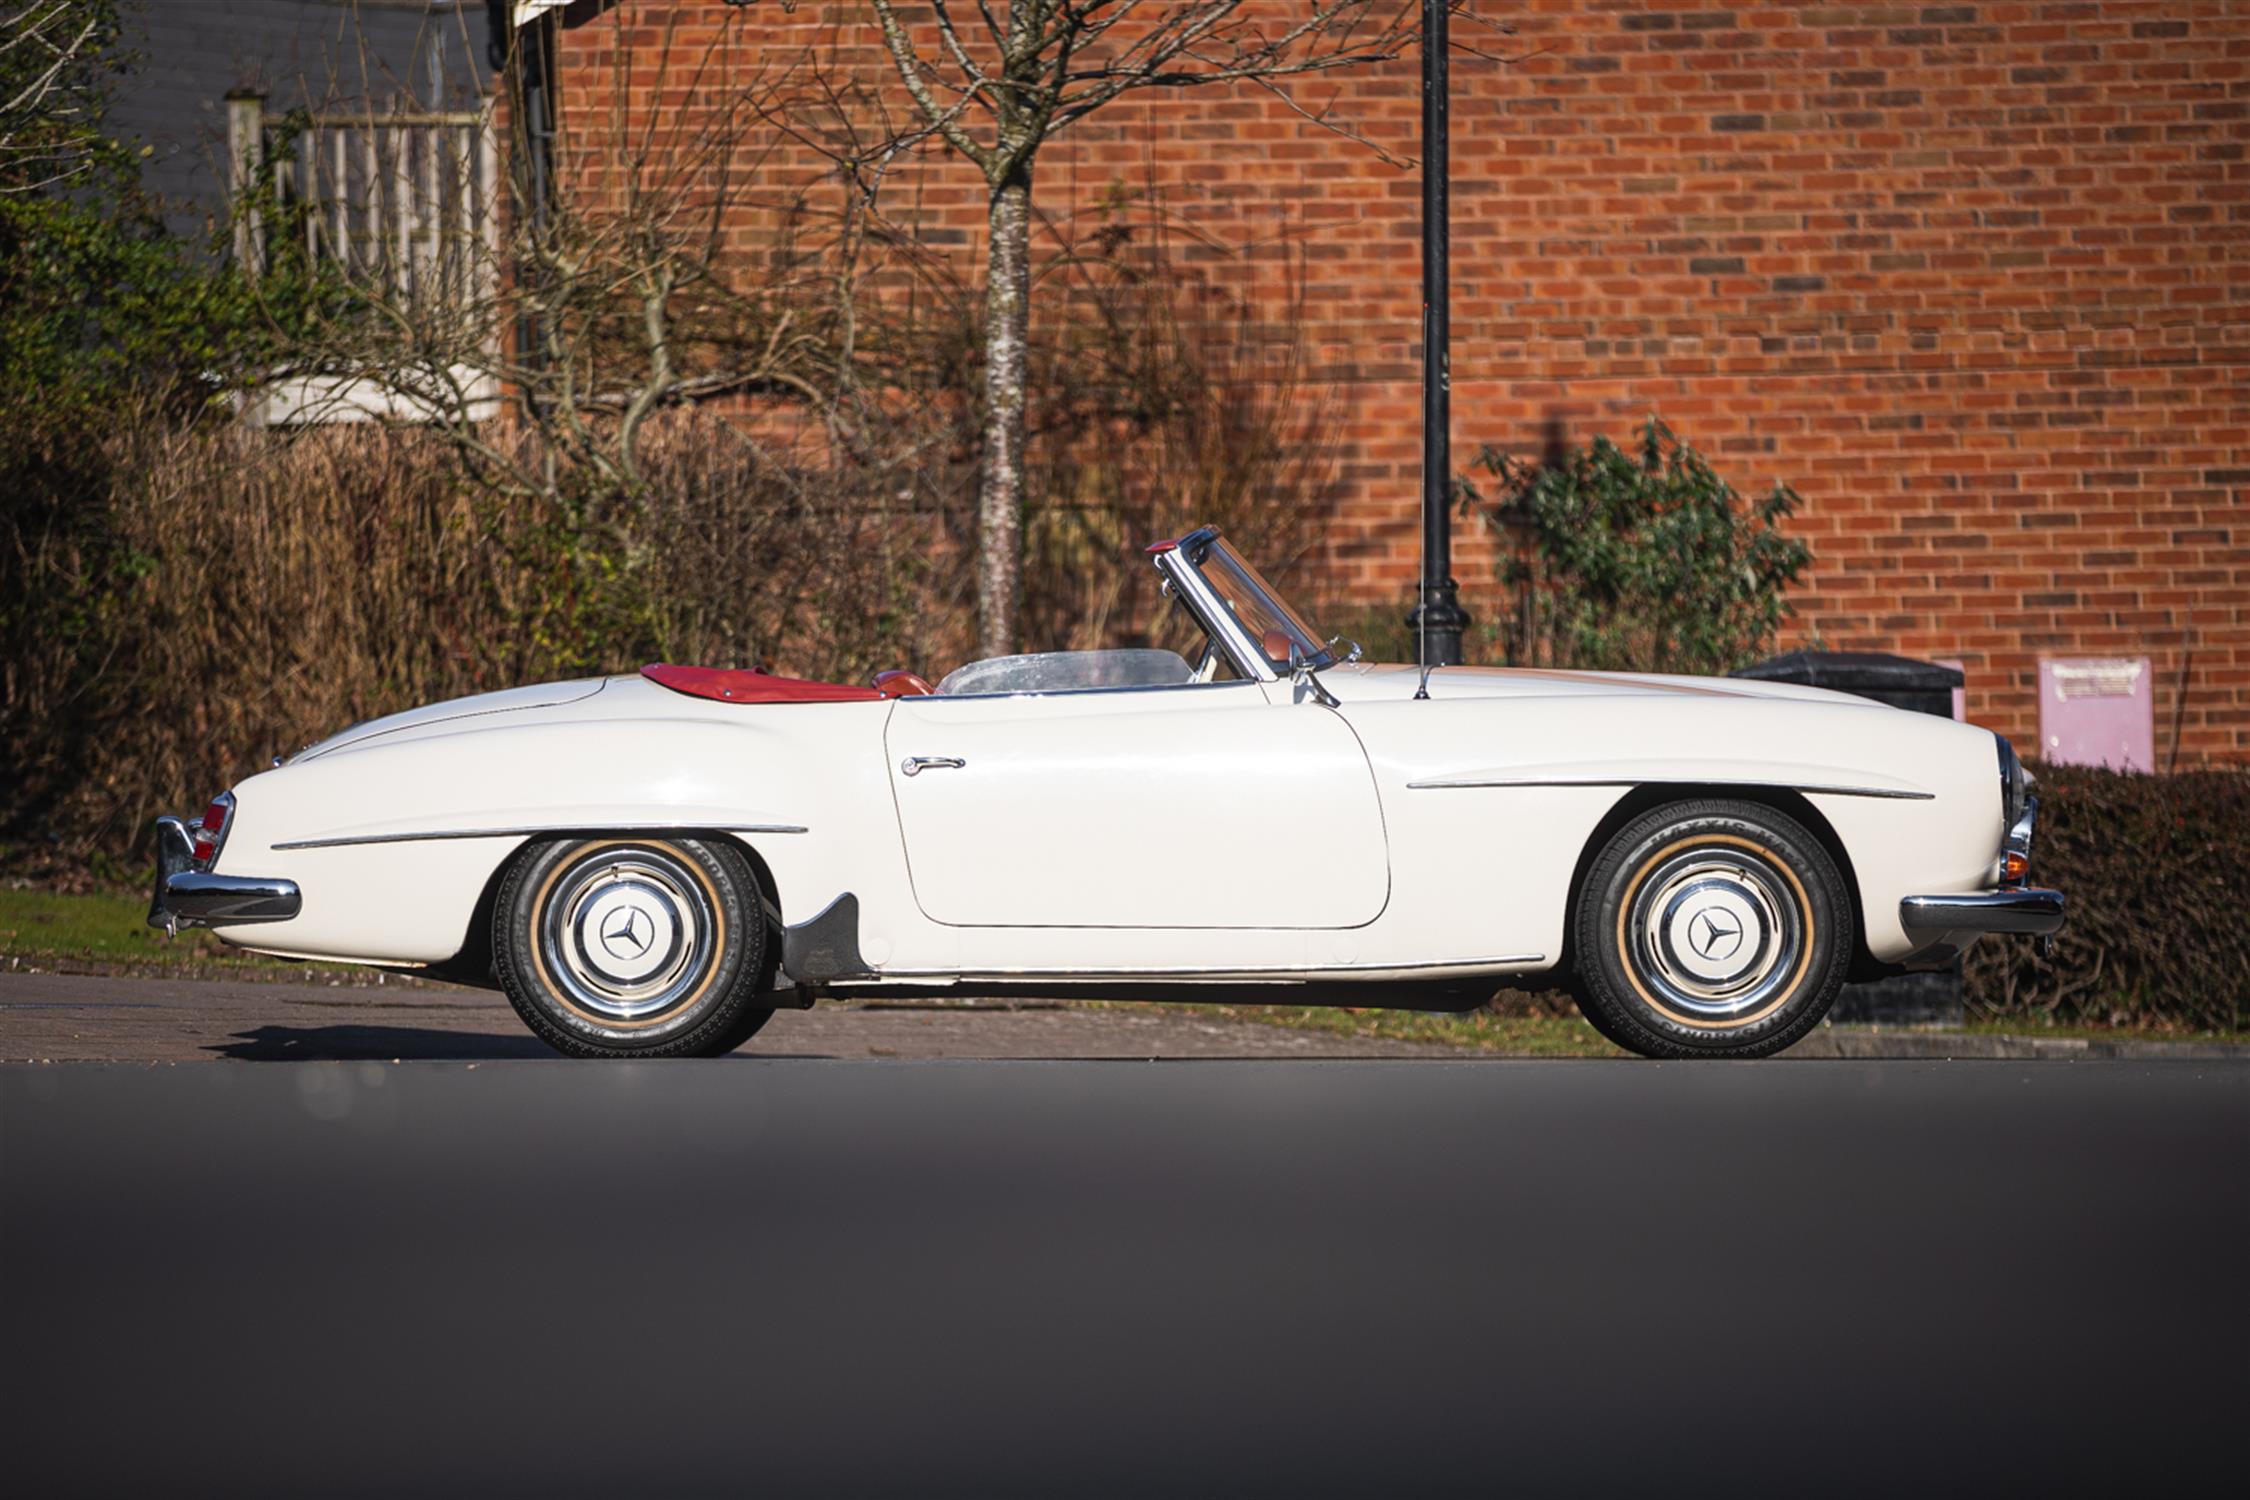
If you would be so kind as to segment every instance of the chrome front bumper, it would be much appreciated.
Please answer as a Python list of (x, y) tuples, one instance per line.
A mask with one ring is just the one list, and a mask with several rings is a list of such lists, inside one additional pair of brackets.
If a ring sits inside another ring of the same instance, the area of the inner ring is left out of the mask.
[(1977, 936), (1990, 933), (2047, 936), (2059, 930), (2064, 923), (2065, 899), (2061, 892), (2044, 888), (2014, 887), (1995, 890), (1937, 895), (1909, 895), (1900, 900), (1900, 921), (1907, 933), (1921, 945), (1942, 942), (1964, 947)]
[(301, 911), (301, 894), (296, 882), (274, 878), (219, 875), (196, 867), (192, 836), (183, 820), (167, 815), (156, 820), (157, 866), (147, 924), (174, 934), (180, 927), (223, 926), (289, 920)]
[(2027, 935), (2041, 938), (2043, 952), (2064, 922), (2065, 900), (2062, 892), (2019, 884), (2028, 870), (2039, 799), (2031, 797), (2025, 803), (2002, 843), (2001, 886), (1990, 890), (1933, 895), (1911, 895), (1901, 898), (1899, 912), (1902, 927), (1917, 949), (1910, 966), (1925, 966), (1932, 961), (1950, 962), (1986, 934)]

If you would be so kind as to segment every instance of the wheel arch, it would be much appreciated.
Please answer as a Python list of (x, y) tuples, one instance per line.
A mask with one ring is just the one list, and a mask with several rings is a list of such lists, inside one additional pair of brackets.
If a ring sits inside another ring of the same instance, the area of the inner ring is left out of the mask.
[[(425, 970), (431, 977), (480, 988), (497, 988), (492, 930), (498, 892), (510, 869), (538, 849), (557, 842), (613, 837), (679, 838), (729, 846), (743, 857), (758, 885), (769, 931), (762, 967), (769, 971), (778, 969), (784, 923), (779, 888), (767, 863), (756, 847), (735, 833), (717, 829), (689, 827), (654, 829), (643, 826), (620, 829), (592, 825), (583, 828), (545, 832), (524, 839), (497, 862), (486, 878), (469, 917), (460, 948), (453, 958)], [(770, 990), (774, 974), (762, 973), (761, 982)]]
[(1564, 917), (1562, 950), (1554, 972), (1568, 975), (1574, 967), (1577, 920), (1589, 868), (1602, 849), (1623, 827), (1642, 815), (1671, 804), (1702, 800), (1722, 800), (1755, 803), (1785, 814), (1802, 825), (1820, 844), (1837, 866), (1848, 887), (1853, 913), (1853, 979), (1877, 967), (1868, 950), (1860, 882), (1848, 850), (1825, 815), (1800, 791), (1791, 786), (1730, 783), (1650, 782), (1632, 786), (1599, 820), (1579, 851), (1570, 877)]

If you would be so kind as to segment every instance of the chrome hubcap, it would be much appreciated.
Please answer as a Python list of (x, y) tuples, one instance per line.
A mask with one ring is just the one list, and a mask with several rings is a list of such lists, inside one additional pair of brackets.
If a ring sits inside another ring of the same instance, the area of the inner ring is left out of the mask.
[(1803, 945), (1802, 918), (1782, 874), (1747, 851), (1708, 848), (1687, 851), (1663, 861), (1640, 885), (1627, 920), (1641, 975), (1664, 1003), (1709, 1020), (1722, 1021), (1755, 1013), (1788, 983)]
[(680, 861), (658, 849), (606, 849), (561, 876), (548, 903), (542, 928), (555, 979), (573, 1004), (605, 1020), (643, 1021), (676, 1005), (691, 992), (707, 966), (717, 926), (704, 887)]
[(642, 877), (620, 878), (592, 892), (582, 904), (575, 931), (576, 946), (589, 970), (611, 984), (628, 985), (638, 984), (660, 969), (676, 950), (681, 923), (674, 894)]
[(1693, 881), (1676, 891), (1658, 912), (1663, 950), (1684, 973), (1706, 985), (1725, 985), (1754, 964), (1765, 949), (1768, 924), (1758, 904), (1734, 881), (1706, 876)]

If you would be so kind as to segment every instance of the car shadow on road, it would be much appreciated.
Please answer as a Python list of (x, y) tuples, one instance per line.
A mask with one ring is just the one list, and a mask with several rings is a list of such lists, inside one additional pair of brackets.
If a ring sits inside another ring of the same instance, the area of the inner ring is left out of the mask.
[[(534, 1037), (399, 1026), (341, 1024), (316, 1027), (266, 1025), (235, 1033), (228, 1041), (207, 1046), (203, 1050), (228, 1059), (265, 1062), (286, 1061), (489, 1060), (512, 1059), (557, 1060), (562, 1056)], [(729, 1056), (780, 1061), (782, 1055), (761, 1053), (745, 1048)], [(828, 1054), (789, 1053), (786, 1060), (821, 1060)]]
[(343, 1024), (311, 1027), (264, 1025), (236, 1033), (227, 1041), (203, 1049), (234, 1060), (269, 1061), (554, 1059), (559, 1055), (535, 1037), (402, 1026)]

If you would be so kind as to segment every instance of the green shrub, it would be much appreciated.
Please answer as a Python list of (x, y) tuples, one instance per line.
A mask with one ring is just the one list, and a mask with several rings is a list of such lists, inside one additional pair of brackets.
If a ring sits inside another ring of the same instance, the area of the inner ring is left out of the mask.
[(12, 500), (23, 467), (105, 425), (120, 402), (160, 400), (176, 410), (193, 410), (228, 388), (230, 375), (257, 362), (326, 284), (287, 279), (253, 297), (248, 283), (208, 248), (168, 233), (139, 176), (144, 152), (111, 135), (106, 120), (112, 88), (134, 58), (122, 50), (118, 0), (41, 0), (13, 7), (0, 31), (0, 161), (0, 463), (9, 470), (0, 500)]
[(2029, 942), (1987, 940), (1970, 953), (1965, 976), (1971, 1013), (1983, 1018), (2172, 1029), (2235, 1031), (2250, 1026), (2250, 926), (2243, 919), (2242, 900), (2250, 888), (2250, 770), (2216, 770), (2152, 776), (2070, 766), (2036, 767), (2040, 815), (2033, 853), (2033, 881), (2065, 892), (2069, 915), (2051, 958), (2041, 958)]
[[(463, 490), (449, 445), (426, 429), (347, 424), (295, 433), (206, 423), (182, 428), (144, 411), (123, 410), (95, 449), (100, 460), (73, 501), (85, 522), (68, 532), (27, 533), (0, 507), (0, 837), (22, 841), (13, 863), (38, 876), (44, 848), (64, 871), (134, 857), (156, 812), (186, 808), (282, 754), (355, 721), (457, 695), (594, 672), (629, 671), (652, 659), (758, 664), (862, 680), (879, 667), (943, 660), (952, 613), (927, 593), (902, 620), (903, 559), (922, 551), (928, 527), (894, 515), (849, 469), (809, 476), (777, 469), (723, 423), (692, 412), (669, 414), (648, 443), (649, 487), (606, 554), (558, 547), (556, 509), (534, 497), (479, 497)], [(798, 498), (817, 483), (823, 505)]]
[(1780, 531), (1799, 499), (1786, 485), (1778, 485), (1762, 500), (1746, 503), (1703, 457), (1652, 416), (1631, 453), (1605, 438), (1531, 462), (1488, 447), (1476, 462), (1497, 480), (1497, 518), (1524, 537), (1524, 552), (1503, 563), (1502, 580), (1518, 592), (1519, 608), (1500, 624), (1508, 661), (1515, 665), (1721, 675), (1769, 654), (1787, 607), (1782, 594), (1811, 561), (1810, 548)]

